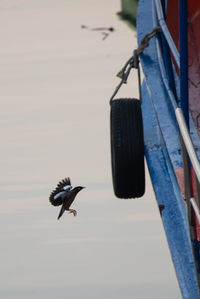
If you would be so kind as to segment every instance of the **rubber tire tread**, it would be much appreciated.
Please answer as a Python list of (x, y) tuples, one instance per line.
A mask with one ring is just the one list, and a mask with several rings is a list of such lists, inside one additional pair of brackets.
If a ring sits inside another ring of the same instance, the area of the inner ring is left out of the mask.
[(112, 172), (113, 186), (115, 195), (119, 198), (138, 198), (143, 196), (145, 191), (145, 181), (144, 158), (144, 147), (143, 126), (141, 106), (141, 102), (137, 99), (124, 98), (122, 99), (116, 99), (112, 101), (111, 106), (110, 124), (111, 132), (111, 152)]

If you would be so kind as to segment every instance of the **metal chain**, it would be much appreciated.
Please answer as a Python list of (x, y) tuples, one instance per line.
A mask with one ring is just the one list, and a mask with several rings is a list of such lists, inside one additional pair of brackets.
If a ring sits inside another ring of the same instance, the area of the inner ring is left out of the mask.
[(130, 73), (131, 69), (134, 68), (138, 69), (138, 73), (139, 87), (140, 99), (141, 97), (141, 93), (140, 86), (141, 88), (140, 75), (139, 60), (139, 56), (142, 52), (143, 54), (144, 49), (148, 47), (150, 39), (156, 35), (161, 30), (160, 27), (155, 27), (151, 32), (145, 35), (142, 39), (138, 48), (133, 51), (133, 55), (131, 56), (125, 64), (123, 68), (118, 72), (117, 77), (119, 77), (121, 80), (119, 84), (117, 86), (115, 90), (110, 99), (110, 104), (118, 92), (122, 85), (122, 84), (126, 84)]

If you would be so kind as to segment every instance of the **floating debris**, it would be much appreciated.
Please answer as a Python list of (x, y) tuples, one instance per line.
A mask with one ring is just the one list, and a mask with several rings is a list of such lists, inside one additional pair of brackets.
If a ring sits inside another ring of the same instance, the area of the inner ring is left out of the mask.
[(83, 29), (87, 29), (93, 31), (102, 31), (101, 34), (103, 35), (102, 40), (105, 40), (109, 35), (108, 31), (109, 32), (113, 32), (116, 30), (112, 27), (101, 27), (91, 28), (85, 25), (81, 25), (82, 30)]

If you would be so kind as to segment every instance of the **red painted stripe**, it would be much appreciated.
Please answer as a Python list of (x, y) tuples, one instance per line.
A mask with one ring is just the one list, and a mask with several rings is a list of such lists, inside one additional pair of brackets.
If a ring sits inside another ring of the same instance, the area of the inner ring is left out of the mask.
[[(176, 175), (180, 188), (182, 194), (184, 199), (184, 175), (183, 168), (179, 168), (175, 170)], [(193, 216), (194, 234), (194, 238), (198, 241), (200, 241), (200, 225), (197, 218), (193, 211)], [(191, 172), (192, 186), (192, 198), (193, 196), (196, 200), (197, 202), (197, 192), (195, 176), (193, 168), (191, 168)]]

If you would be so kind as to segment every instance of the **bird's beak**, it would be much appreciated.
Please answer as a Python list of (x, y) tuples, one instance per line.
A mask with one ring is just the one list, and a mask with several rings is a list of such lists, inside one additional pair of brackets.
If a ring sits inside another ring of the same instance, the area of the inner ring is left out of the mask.
[(82, 187), (82, 189), (85, 189), (87, 187)]

